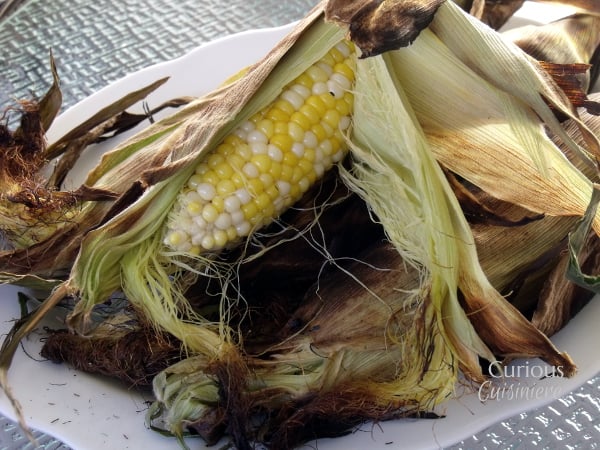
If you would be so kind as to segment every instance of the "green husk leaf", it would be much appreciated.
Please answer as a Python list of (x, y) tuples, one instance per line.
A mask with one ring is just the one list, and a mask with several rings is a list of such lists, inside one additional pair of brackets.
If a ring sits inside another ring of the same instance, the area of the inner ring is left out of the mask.
[[(354, 165), (352, 172), (344, 173), (345, 181), (365, 199), (383, 225), (390, 240), (407, 261), (422, 269), (434, 307), (439, 313), (439, 327), (463, 365), (463, 370), (474, 378), (482, 377), (476, 361), (478, 355), (493, 359), (492, 355), (477, 335), (458, 302), (459, 254), (452, 216), (454, 212), (448, 198), (447, 184), (441, 170), (429, 152), (427, 142), (398, 81), (392, 75), (387, 55), (360, 61), (357, 68), (354, 123), (351, 147), (353, 155), (362, 163)], [(380, 124), (388, 124), (383, 130)]]
[(592, 227), (592, 223), (593, 219), (596, 214), (600, 200), (600, 187), (595, 187), (587, 210), (584, 216), (574, 231), (569, 234), (569, 241), (568, 246), (570, 257), (567, 272), (567, 277), (576, 284), (592, 291), (596, 293), (600, 293), (600, 275), (592, 275), (584, 274), (579, 262), (579, 255), (582, 251), (583, 246)]

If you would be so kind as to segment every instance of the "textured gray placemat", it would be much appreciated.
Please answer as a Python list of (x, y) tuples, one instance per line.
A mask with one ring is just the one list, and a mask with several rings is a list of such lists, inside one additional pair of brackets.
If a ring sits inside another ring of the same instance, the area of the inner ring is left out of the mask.
[[(177, 0), (116, 1), (102, 0), (28, 0), (8, 19), (0, 22), (0, 109), (4, 109), (13, 99), (29, 97), (32, 92), (41, 96), (51, 81), (49, 70), (49, 50), (53, 51), (61, 78), (65, 107), (71, 106), (109, 83), (143, 67), (180, 56), (202, 43), (233, 33), (254, 28), (276, 26), (301, 18), (314, 4), (315, 0), (237, 0), (223, 1)], [(600, 376), (596, 376), (580, 388), (545, 407), (521, 414), (494, 426), (456, 445), (451, 449), (558, 449), (596, 449), (600, 440)], [(33, 449), (18, 427), (11, 420), (0, 418), (0, 450)], [(59, 441), (42, 433), (36, 433), (41, 449), (64, 450), (69, 449)]]

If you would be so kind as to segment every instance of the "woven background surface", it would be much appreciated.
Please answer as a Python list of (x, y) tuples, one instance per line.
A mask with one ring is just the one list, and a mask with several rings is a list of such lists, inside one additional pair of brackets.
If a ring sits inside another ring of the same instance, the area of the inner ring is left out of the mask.
[[(144, 1), (128, 0), (115, 1), (103, 0), (25, 0), (18, 10), (0, 22), (0, 108), (4, 109), (13, 99), (29, 97), (32, 93), (41, 95), (49, 85), (49, 50), (53, 52), (61, 76), (65, 107), (71, 106), (109, 83), (143, 67), (180, 56), (202, 43), (233, 33), (255, 28), (281, 25), (300, 18), (313, 6), (315, 0), (250, 0), (225, 2), (210, 0), (148, 0)], [(600, 376), (596, 376), (580, 388), (545, 407), (519, 415), (495, 425), (456, 445), (451, 449), (533, 448), (540, 449), (596, 449), (600, 440)], [(12, 421), (0, 417), (0, 450), (34, 448)], [(64, 450), (69, 448), (49, 435), (36, 433), (41, 449)]]

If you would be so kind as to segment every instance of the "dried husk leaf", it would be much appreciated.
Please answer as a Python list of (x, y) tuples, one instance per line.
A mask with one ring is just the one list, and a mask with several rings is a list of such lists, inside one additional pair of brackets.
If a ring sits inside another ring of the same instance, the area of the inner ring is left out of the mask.
[[(446, 2), (440, 7), (430, 28), (440, 38), (453, 54), (457, 57), (468, 67), (495, 87), (524, 103), (535, 112), (544, 123), (549, 128), (569, 145), (582, 161), (591, 166), (595, 165), (590, 155), (600, 154), (600, 142), (574, 114), (575, 110), (568, 98), (551, 77), (533, 58), (527, 56), (515, 45), (509, 42), (501, 35), (493, 31), (471, 16), (465, 14), (451, 2)], [(525, 129), (531, 124), (532, 117), (515, 117), (511, 122), (511, 127), (519, 138), (540, 171), (546, 175), (546, 166), (541, 148), (537, 138), (531, 142), (532, 132)], [(573, 120), (579, 125), (587, 147), (582, 149), (564, 132), (555, 116), (555, 111)], [(493, 67), (487, 62), (490, 54), (494, 55), (495, 63)], [(518, 108), (507, 105), (513, 114), (517, 113)], [(472, 42), (474, 45), (464, 46), (464, 41)]]
[[(361, 163), (354, 165), (352, 171), (344, 174), (345, 181), (365, 199), (383, 225), (389, 238), (407, 262), (424, 271), (423, 278), (435, 307), (441, 314), (438, 325), (461, 364), (462, 370), (475, 380), (482, 377), (477, 361), (477, 354), (493, 360), (492, 355), (476, 334), (457, 300), (459, 267), (457, 245), (449, 236), (454, 236), (451, 214), (444, 200), (443, 181), (434, 175), (438, 169), (429, 156), (425, 141), (404, 97), (399, 97), (401, 89), (390, 75), (388, 64), (380, 56), (361, 61), (357, 67), (354, 124), (351, 146), (353, 155)], [(389, 205), (389, 198), (394, 198), (398, 206)], [(452, 321), (450, 327), (443, 318)], [(382, 129), (381, 123), (390, 124)], [(442, 234), (435, 230), (446, 230)]]
[[(600, 16), (585, 14), (578, 14), (544, 25), (530, 25), (509, 30), (502, 34), (510, 39), (527, 53), (536, 59), (540, 61), (564, 64), (573, 64), (577, 63), (590, 64), (595, 53), (600, 46)], [(590, 73), (587, 71), (578, 77), (582, 89), (587, 92), (593, 84)]]
[(362, 58), (377, 55), (389, 50), (407, 46), (411, 44), (417, 37), (422, 29), (428, 26), (440, 4), (446, 0), (390, 0), (378, 2), (357, 0), (328, 0), (325, 6), (325, 19), (344, 27), (348, 27), (349, 37), (362, 51)]
[(560, 245), (576, 223), (578, 218), (572, 217), (545, 217), (544, 219), (517, 227), (510, 227), (481, 224), (472, 224), (472, 230), (478, 249), (479, 259), (483, 269), (492, 284), (503, 293), (507, 295), (513, 293), (514, 284), (529, 267), (550, 251)]
[(78, 140), (85, 136), (89, 131), (114, 118), (131, 106), (144, 98), (150, 93), (158, 88), (166, 82), (169, 78), (164, 78), (140, 89), (127, 94), (127, 95), (97, 112), (91, 117), (72, 129), (60, 138), (47, 147), (45, 156), (48, 160), (58, 157), (64, 152), (70, 141)]
[[(574, 317), (593, 295), (591, 291), (575, 284), (565, 276), (567, 272), (571, 256), (567, 251), (563, 251), (558, 263), (547, 277), (539, 294), (539, 298), (531, 319), (532, 323), (546, 335), (551, 336), (560, 330)], [(579, 263), (585, 273), (600, 273), (600, 243), (595, 233), (590, 233), (587, 238), (578, 256)]]
[(457, 198), (466, 217), (470, 224), (502, 225), (503, 226), (518, 226), (542, 219), (544, 215), (538, 214), (534, 214), (527, 210), (518, 206), (497, 199), (463, 180), (459, 180), (456, 175), (446, 170), (447, 178)]
[[(556, 145), (560, 148), (570, 161), (583, 173), (591, 179), (596, 175), (597, 171), (581, 163), (581, 162), (572, 151), (570, 147), (566, 145), (563, 141), (556, 136), (551, 134), (551, 136)], [(578, 113), (581, 121), (585, 123), (590, 130), (598, 136), (600, 136), (600, 115), (588, 112), (586, 108), (579, 108)], [(578, 125), (571, 120), (567, 120), (562, 124), (565, 130), (579, 145), (584, 145), (584, 139), (581, 133)], [(593, 92), (587, 97), (590, 103), (600, 104), (600, 92)]]
[[(519, 205), (533, 212), (551, 215), (568, 215), (581, 216), (586, 208), (591, 190), (591, 182), (566, 160), (563, 155), (547, 136), (538, 116), (525, 106), (520, 97), (496, 89), (484, 79), (458, 61), (455, 53), (451, 52), (427, 29), (412, 47), (391, 53), (397, 75), (404, 86), (437, 160), (445, 166), (489, 194), (505, 201)], [(425, 61), (436, 60), (445, 67), (444, 71), (430, 72)], [(459, 55), (461, 59), (473, 60), (472, 55)], [(586, 127), (586, 137), (594, 136)], [(594, 224), (597, 230), (600, 223), (597, 217)], [(447, 114), (449, 106), (456, 113)], [(437, 13), (445, 11), (444, 4)], [(567, 136), (564, 141), (573, 141)], [(566, 135), (561, 128), (559, 134)]]
[(60, 89), (60, 79), (52, 53), (50, 55), (50, 67), (53, 81), (51, 86), (39, 103), (40, 114), (42, 125), (44, 130), (48, 130), (59, 112), (62, 105), (62, 93)]

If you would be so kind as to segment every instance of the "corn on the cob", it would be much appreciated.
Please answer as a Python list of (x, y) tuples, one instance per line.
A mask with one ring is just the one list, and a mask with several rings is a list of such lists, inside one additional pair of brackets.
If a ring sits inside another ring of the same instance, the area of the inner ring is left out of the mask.
[(195, 254), (210, 250), (219, 250), (241, 237), (248, 236), (252, 230), (266, 224), (301, 197), (303, 193), (335, 163), (340, 161), (347, 151), (343, 134), (350, 124), (353, 96), (349, 91), (354, 79), (353, 47), (348, 41), (341, 41), (322, 58), (285, 88), (275, 102), (242, 123), (206, 158), (202, 160), (178, 196), (168, 223), (164, 243), (173, 250)]

